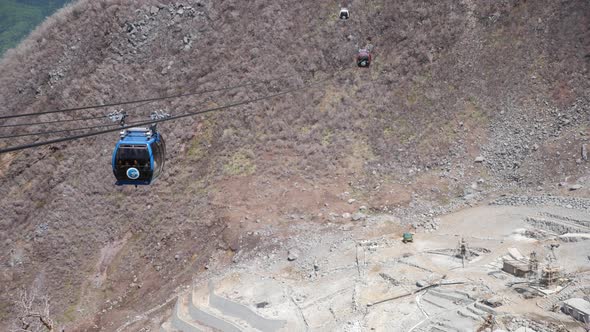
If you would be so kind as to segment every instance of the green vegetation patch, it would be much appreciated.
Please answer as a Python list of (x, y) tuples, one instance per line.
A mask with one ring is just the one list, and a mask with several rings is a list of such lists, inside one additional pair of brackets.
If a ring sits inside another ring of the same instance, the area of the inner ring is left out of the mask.
[(373, 151), (371, 146), (368, 142), (368, 138), (363, 138), (361, 139), (356, 139), (352, 145), (352, 149), (351, 154), (357, 159), (365, 161), (371, 161), (377, 159)]
[(70, 1), (71, 0), (0, 0), (0, 56), (8, 49), (14, 47), (32, 31), (38, 25), (43, 22), (44, 18), (50, 15)]
[(334, 135), (334, 131), (330, 128), (325, 128), (323, 132), (321, 144), (324, 146), (327, 146), (332, 143), (332, 142)]
[(229, 159), (227, 163), (223, 165), (223, 170), (224, 174), (234, 176), (244, 176), (253, 174), (256, 170), (256, 166), (254, 162), (254, 153), (250, 150), (243, 149), (233, 154)]
[[(191, 141), (188, 150), (188, 156), (193, 160), (197, 160), (203, 158), (207, 155), (208, 151), (208, 146), (212, 140), (213, 136), (214, 128), (214, 123), (211, 119), (203, 120), (202, 128), (198, 130), (195, 136)], [(224, 136), (227, 134), (224, 130)]]

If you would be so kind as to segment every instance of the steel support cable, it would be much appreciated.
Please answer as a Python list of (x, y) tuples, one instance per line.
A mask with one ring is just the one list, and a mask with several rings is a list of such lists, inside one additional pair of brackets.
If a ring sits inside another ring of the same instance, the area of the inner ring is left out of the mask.
[[(5, 125), (0, 125), (0, 128), (8, 127), (29, 126), (47, 124), (58, 123), (78, 121), (82, 121), (107, 118), (110, 116), (106, 115), (100, 115), (102, 116), (88, 117), (69, 119), (60, 120), (44, 121), (32, 123), (19, 124)], [(152, 102), (148, 102), (137, 105), (125, 110), (126, 111), (130, 111), (137, 108), (144, 106)], [(13, 137), (17, 137), (19, 136), (15, 136)]]
[(31, 126), (38, 125), (47, 124), (58, 123), (69, 122), (78, 121), (82, 121), (98, 119), (106, 118), (109, 116), (105, 115), (93, 117), (88, 117), (69, 119), (59, 120), (45, 121), (30, 123), (18, 124), (0, 125), (0, 128), (13, 127)]
[[(115, 126), (119, 124), (103, 124), (101, 125), (90, 126), (70, 129), (49, 131), (45, 131), (30, 133), (12, 135), (4, 136), (0, 136), (0, 139), (6, 139), (23, 137), (48, 135), (60, 133), (77, 131), (94, 129)], [(372, 80), (365, 82), (375, 85), (375, 83), (379, 83), (385, 79), (381, 79), (379, 80)], [(142, 104), (135, 106), (127, 110), (127, 111), (143, 106), (153, 102), (147, 102)], [(126, 124), (129, 126), (134, 126), (143, 122), (132, 122)], [(195, 107), (200, 106), (210, 101), (211, 100), (207, 100), (203, 102), (192, 106)], [(95, 117), (98, 118), (102, 118), (107, 116)]]
[[(68, 119), (62, 120), (42, 121), (38, 122), (26, 123), (7, 125), (0, 125), (0, 128), (15, 127), (33, 126), (37, 125), (57, 123), (77, 121), (81, 121), (101, 119), (108, 118), (108, 115), (102, 115), (98, 116), (95, 116), (83, 118)], [(147, 103), (140, 104), (129, 108), (124, 111), (130, 111), (146, 105), (152, 102), (145, 102)], [(13, 136), (8, 137), (20, 137), (17, 135)], [(30, 136), (28, 135), (20, 135), (23, 136)]]
[[(82, 121), (98, 119), (103, 119), (109, 117), (109, 115), (103, 115), (99, 116), (91, 117), (86, 117), (60, 120), (44, 121), (30, 123), (18, 124), (0, 125), (0, 128), (12, 127), (16, 127), (29, 126), (47, 124), (58, 123), (78, 121)], [(130, 111), (135, 109), (149, 104), (156, 101), (147, 101), (149, 102), (142, 103), (138, 105), (131, 107), (124, 111)], [(232, 86), (227, 89), (233, 88)], [(29, 136), (27, 135), (21, 135), (24, 136)]]
[(23, 137), (34, 136), (39, 136), (48, 135), (67, 132), (85, 130), (102, 128), (107, 127), (118, 126), (120, 125), (113, 123), (109, 123), (111, 124), (105, 124), (93, 126), (83, 127), (71, 129), (57, 130), (53, 131), (37, 132), (32, 133), (20, 134), (8, 136), (0, 136), (0, 139), (7, 139)]
[[(0, 136), (0, 139), (6, 139), (22, 137), (33, 136), (49, 135), (54, 134), (68, 132), (85, 130), (116, 126), (121, 126), (115, 123), (106, 124), (91, 126), (69, 129), (58, 130), (50, 131), (46, 131), (31, 133), (20, 134), (14, 135), (4, 136)], [(138, 121), (125, 124), (128, 126), (135, 126), (136, 124), (143, 123), (143, 121)], [(205, 101), (192, 106), (196, 107), (200, 106), (210, 101), (209, 99)], [(148, 103), (141, 104), (137, 106), (132, 108), (133, 109), (147, 104), (151, 102), (146, 102)]]
[(156, 123), (171, 121), (182, 118), (219, 111), (226, 109), (249, 104), (264, 100), (270, 99), (285, 95), (290, 94), (308, 89), (329, 81), (333, 79), (337, 76), (337, 73), (333, 73), (327, 78), (299, 87), (286, 90), (272, 94), (262, 96), (262, 97), (253, 98), (200, 111), (189, 112), (184, 114), (173, 116), (167, 118), (137, 123), (132, 126), (126, 126), (94, 132), (87, 133), (50, 140), (0, 149), (0, 154), (10, 152), (52, 144), (58, 143), (95, 136), (131, 128), (136, 126), (149, 125)]
[(12, 115), (0, 116), (0, 120), (24, 117), (37, 116), (46, 114), (63, 113), (83, 110), (103, 108), (117, 106), (147, 102), (151, 102), (169, 99), (172, 99), (209, 93), (235, 89), (243, 87), (261, 84), (279, 80), (291, 77), (293, 75), (286, 75), (269, 79), (260, 80), (253, 82), (245, 83), (233, 86), (226, 87), (178, 94), (165, 96), (141, 99), (116, 102), (106, 104), (85, 106), (70, 108), (39, 112), (18, 114)]

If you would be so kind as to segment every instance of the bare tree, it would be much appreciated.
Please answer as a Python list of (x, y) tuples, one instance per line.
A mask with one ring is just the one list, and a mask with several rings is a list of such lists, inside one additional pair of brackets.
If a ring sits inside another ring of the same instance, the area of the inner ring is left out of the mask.
[(35, 290), (28, 292), (25, 290), (21, 290), (18, 299), (15, 303), (17, 307), (17, 318), (12, 332), (53, 332), (55, 329), (55, 325), (53, 320), (50, 316), (50, 298), (46, 295), (39, 297)]

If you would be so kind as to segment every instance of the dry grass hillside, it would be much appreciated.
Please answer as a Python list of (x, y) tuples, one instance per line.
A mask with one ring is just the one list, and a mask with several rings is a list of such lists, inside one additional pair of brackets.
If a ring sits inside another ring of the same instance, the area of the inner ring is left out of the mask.
[[(16, 318), (13, 302), (21, 288), (35, 288), (52, 298), (52, 316), (68, 330), (113, 330), (132, 316), (164, 301), (174, 289), (204, 269), (213, 253), (224, 252), (230, 265), (234, 254), (268, 242), (269, 238), (250, 234), (269, 225), (279, 225), (286, 219), (310, 228), (325, 220), (317, 214), (325, 205), (337, 209), (344, 191), (373, 210), (396, 210), (404, 220), (434, 208), (467, 204), (496, 194), (535, 192), (590, 196), (589, 162), (579, 152), (590, 137), (590, 2), (583, 0), (423, 1), (351, 1), (351, 20), (338, 21), (336, 3), (312, 1), (211, 1), (205, 0), (163, 1), (79, 0), (48, 19), (15, 49), (7, 51), (0, 63), (0, 116), (229, 86), (287, 75), (283, 80), (224, 92), (154, 103), (130, 110), (130, 122), (144, 118), (154, 109), (166, 109), (173, 114), (254, 98), (336, 75), (334, 79), (307, 90), (229, 110), (159, 125), (168, 145), (166, 173), (151, 187), (115, 187), (109, 162), (117, 133), (0, 155), (0, 326)], [(2, 135), (100, 125), (102, 120), (0, 129)], [(0, 125), (104, 115), (114, 108), (0, 121)], [(374, 61), (369, 69), (356, 68), (353, 59), (357, 47), (374, 45)], [(46, 139), (27, 137), (0, 141), (0, 147)], [(584, 188), (570, 192), (569, 184), (584, 183)], [(484, 163), (473, 163), (477, 156), (485, 157)]]

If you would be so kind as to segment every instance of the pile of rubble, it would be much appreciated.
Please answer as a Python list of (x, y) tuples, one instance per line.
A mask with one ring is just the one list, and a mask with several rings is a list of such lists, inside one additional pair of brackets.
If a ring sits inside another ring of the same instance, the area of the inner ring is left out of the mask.
[(530, 206), (553, 205), (570, 209), (586, 210), (590, 210), (590, 200), (582, 198), (574, 197), (546, 196), (503, 196), (490, 203), (490, 205), (498, 205), (521, 206)]

